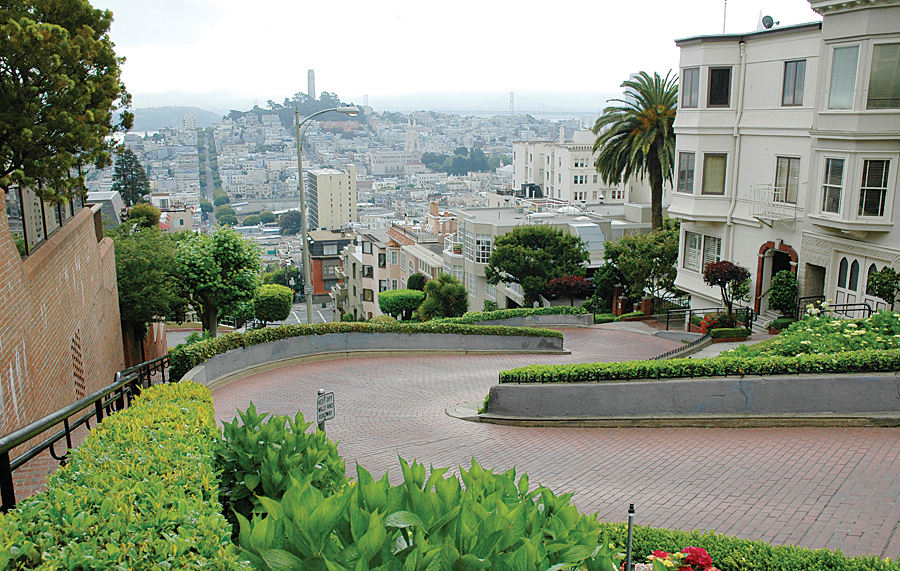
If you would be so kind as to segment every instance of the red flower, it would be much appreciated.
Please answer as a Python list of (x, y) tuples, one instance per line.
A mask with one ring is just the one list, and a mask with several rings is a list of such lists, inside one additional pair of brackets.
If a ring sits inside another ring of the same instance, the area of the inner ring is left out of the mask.
[(712, 566), (712, 559), (705, 549), (697, 547), (685, 547), (682, 551), (686, 556), (684, 560), (692, 565), (697, 565), (704, 569)]
[(668, 557), (670, 554), (667, 552), (659, 550), (652, 552), (652, 556), (663, 559)]

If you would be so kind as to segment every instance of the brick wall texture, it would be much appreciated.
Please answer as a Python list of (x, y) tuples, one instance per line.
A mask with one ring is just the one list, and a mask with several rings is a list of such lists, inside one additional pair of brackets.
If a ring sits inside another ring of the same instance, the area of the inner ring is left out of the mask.
[(113, 242), (106, 237), (98, 243), (92, 210), (85, 207), (23, 261), (19, 256), (9, 228), (5, 194), (0, 190), (0, 434), (9, 433), (113, 382), (115, 372), (124, 368), (122, 333), (120, 325)]

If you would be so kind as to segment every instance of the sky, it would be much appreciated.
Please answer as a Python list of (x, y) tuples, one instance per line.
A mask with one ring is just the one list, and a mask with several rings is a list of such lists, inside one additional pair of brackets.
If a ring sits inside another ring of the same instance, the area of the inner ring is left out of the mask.
[(821, 20), (805, 0), (564, 0), (532, 3), (503, 0), (456, 0), (450, 3), (415, 0), (346, 0), (342, 2), (281, 0), (91, 0), (94, 7), (112, 10), (114, 19), (110, 35), (120, 56), (124, 56), (123, 79), (136, 107), (190, 105), (217, 112), (261, 106), (307, 90), (307, 69), (315, 69), (316, 90), (336, 93), (343, 101), (362, 104), (365, 94), (375, 111), (427, 109), (490, 112), (509, 109), (509, 92), (516, 92), (516, 109), (599, 111), (609, 97), (621, 92), (620, 83), (635, 71), (677, 72), (679, 55), (674, 39), (722, 33), (724, 14), (726, 34), (755, 31), (761, 14), (770, 15), (783, 26)]

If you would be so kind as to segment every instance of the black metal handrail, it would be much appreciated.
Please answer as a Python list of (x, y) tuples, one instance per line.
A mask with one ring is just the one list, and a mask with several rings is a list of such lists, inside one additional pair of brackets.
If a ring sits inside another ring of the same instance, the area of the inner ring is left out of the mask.
[[(718, 307), (714, 308), (703, 308), (693, 309), (689, 308), (683, 309), (671, 309), (666, 312), (666, 330), (669, 330), (671, 320), (673, 316), (685, 316), (684, 318), (689, 320), (694, 315), (704, 315), (710, 313), (722, 313), (726, 311), (724, 308)], [(755, 311), (750, 307), (738, 308), (733, 310), (733, 315), (744, 315), (744, 325), (748, 330), (751, 329), (756, 316)]]
[(809, 296), (799, 297), (797, 303), (797, 312), (796, 316), (799, 318), (806, 314), (807, 305), (812, 304), (815, 306), (819, 305), (827, 299), (824, 295), (816, 295), (814, 296)]
[(664, 360), (693, 348), (709, 340), (711, 336), (709, 332), (691, 342), (681, 347), (674, 349), (650, 359), (648, 360)]
[[(168, 355), (116, 372), (115, 382), (67, 406), (0, 438), (0, 512), (4, 513), (16, 506), (16, 500), (12, 473), (46, 450), (64, 466), (69, 452), (57, 456), (54, 445), (62, 439), (66, 439), (66, 451), (72, 448), (72, 431), (85, 424), (89, 431), (91, 418), (96, 418), (97, 425), (106, 416), (130, 406), (132, 401), (143, 389), (152, 385), (154, 373), (161, 372), (162, 382), (166, 382), (166, 370), (169, 364)], [(64, 427), (13, 460), (9, 459), (11, 451), (60, 424)], [(94, 408), (72, 422), (71, 419), (79, 413)]]
[[(867, 303), (862, 302), (856, 303), (835, 304), (829, 305), (821, 311), (833, 314), (839, 314), (850, 318), (852, 313), (853, 314), (852, 318), (869, 318), (874, 312), (873, 308)], [(861, 317), (856, 317), (856, 313), (860, 312), (865, 314)]]

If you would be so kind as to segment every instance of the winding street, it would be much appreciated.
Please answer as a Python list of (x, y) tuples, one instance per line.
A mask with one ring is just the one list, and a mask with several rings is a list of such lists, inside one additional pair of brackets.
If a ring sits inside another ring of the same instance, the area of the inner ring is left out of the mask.
[(213, 392), (217, 419), (230, 420), (253, 401), (259, 410), (294, 416), (298, 410), (314, 421), (316, 389), (335, 392), (336, 418), (325, 427), (346, 460), (349, 474), (355, 476), (355, 461), (366, 467), (376, 478), (389, 470), (393, 482), (400, 478), (398, 455), (438, 467), (468, 465), (473, 456), (482, 466), (528, 472), (532, 484), (540, 483), (559, 493), (574, 492), (573, 501), (583, 512), (596, 513), (602, 520), (625, 521), (629, 502), (636, 504), (636, 524), (683, 529), (707, 529), (744, 538), (816, 548), (841, 549), (847, 555), (900, 556), (900, 437), (900, 428), (770, 428), (748, 429), (656, 428), (527, 428), (471, 423), (446, 416), (446, 409), (462, 402), (481, 401), (501, 370), (532, 363), (567, 363), (628, 360), (654, 356), (675, 347), (676, 343), (652, 336), (596, 327), (585, 329), (562, 329), (570, 355), (428, 355), (354, 358), (315, 362), (267, 371), (234, 382)]

